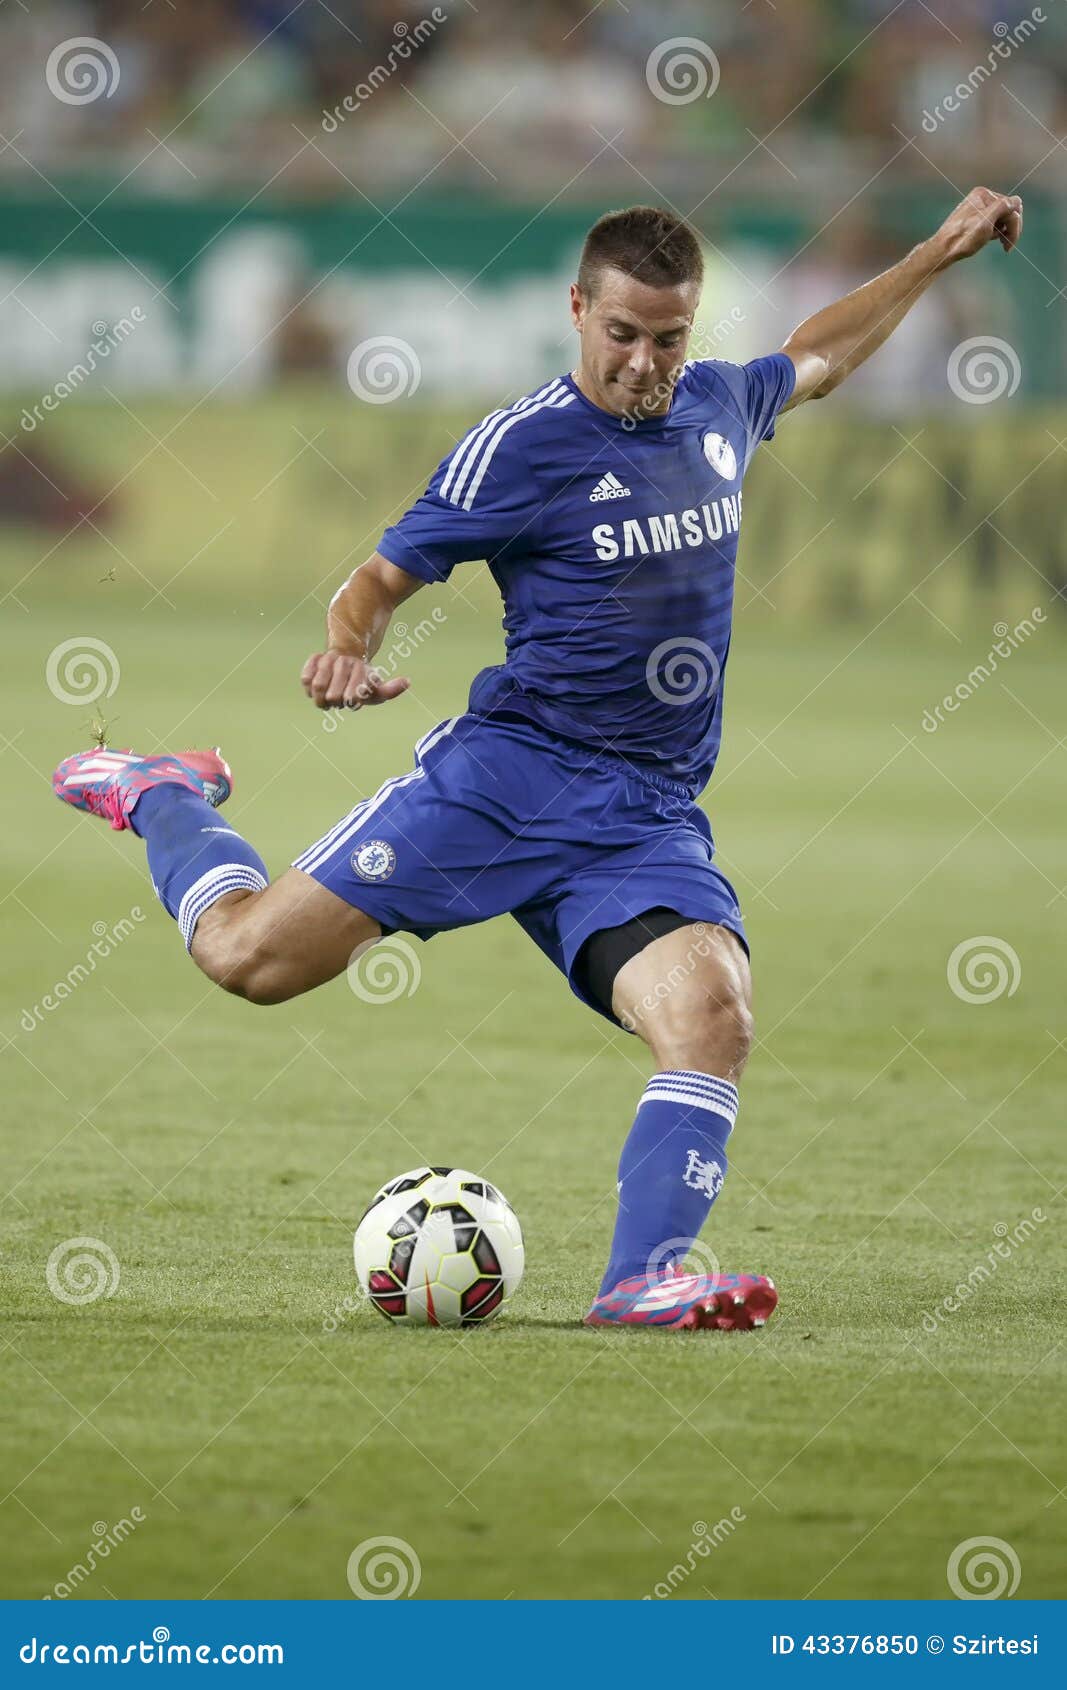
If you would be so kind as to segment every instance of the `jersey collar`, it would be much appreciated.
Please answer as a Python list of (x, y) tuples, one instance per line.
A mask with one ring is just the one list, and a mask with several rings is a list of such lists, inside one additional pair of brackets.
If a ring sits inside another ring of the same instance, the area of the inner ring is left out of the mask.
[(629, 435), (654, 433), (663, 429), (670, 421), (675, 411), (677, 399), (677, 385), (674, 392), (670, 409), (661, 416), (644, 418), (636, 423), (630, 423), (592, 402), (582, 391), (574, 379), (573, 373), (569, 372), (562, 377), (563, 382), (588, 413), (609, 430)]

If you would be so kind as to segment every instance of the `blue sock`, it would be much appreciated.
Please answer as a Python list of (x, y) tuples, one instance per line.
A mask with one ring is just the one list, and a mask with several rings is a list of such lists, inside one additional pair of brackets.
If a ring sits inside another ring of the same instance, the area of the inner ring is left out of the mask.
[(131, 828), (146, 841), (149, 868), (154, 889), (165, 909), (177, 920), (188, 950), (200, 917), (222, 894), (241, 889), (261, 890), (267, 886), (269, 878), (265, 864), (253, 848), (231, 828), (219, 821), (218, 812), (202, 798), (177, 784), (166, 783), (148, 789), (137, 802), (130, 817)]
[(736, 1088), (725, 1080), (695, 1071), (673, 1070), (655, 1074), (644, 1092), (632, 1128), (622, 1150), (618, 1170), (619, 1206), (610, 1260), (598, 1295), (604, 1295), (623, 1279), (651, 1272), (654, 1280), (669, 1266), (682, 1261), (701, 1230), (724, 1179), (727, 1166), (726, 1143), (736, 1118), (738, 1099)]

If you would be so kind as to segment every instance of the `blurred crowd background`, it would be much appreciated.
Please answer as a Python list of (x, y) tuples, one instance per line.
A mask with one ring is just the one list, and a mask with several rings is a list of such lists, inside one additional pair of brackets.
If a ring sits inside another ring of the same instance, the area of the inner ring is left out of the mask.
[[(1067, 0), (426, 0), (10, 0), (0, 10), (0, 384), (20, 449), (48, 455), (95, 401), (107, 407), (111, 442), (121, 407), (155, 396), (178, 406), (312, 384), (329, 391), (365, 444), (400, 437), (415, 411), (448, 413), (448, 428), (532, 388), (574, 361), (566, 297), (585, 229), (608, 206), (653, 201), (691, 216), (705, 243), (707, 279), (695, 353), (740, 361), (777, 348), (802, 318), (894, 262), (979, 181), (1026, 197), (1026, 238), (1009, 260), (997, 251), (955, 268), (919, 301), (884, 352), (850, 380), (817, 425), (842, 431), (815, 454), (820, 473), (855, 449), (850, 414), (884, 427), (876, 457), (894, 459), (905, 431), (940, 418), (977, 446), (945, 444), (930, 508), (944, 517), (967, 474), (988, 483), (1008, 446), (980, 450), (1025, 406), (1044, 452), (1045, 415), (1066, 397)], [(0, 513), (28, 499), (24, 460), (0, 450)], [(99, 438), (86, 422), (77, 450)]]
[[(0, 16), (0, 89), (8, 133), (21, 130), (20, 148), (42, 169), (136, 166), (148, 131), (168, 139), (138, 171), (140, 183), (183, 196), (214, 185), (274, 182), (296, 192), (334, 194), (344, 189), (338, 168), (368, 191), (408, 191), (431, 169), (436, 187), (467, 184), (488, 195), (589, 194), (629, 189), (636, 168), (669, 193), (711, 185), (744, 158), (744, 191), (805, 191), (815, 173), (871, 172), (893, 156), (899, 176), (927, 176), (932, 169), (1056, 185), (1067, 179), (1067, 155), (1058, 143), (1067, 103), (1067, 10), (1061, 0), (1034, 7), (1014, 0), (679, 0), (438, 0), (101, 0), (36, 0), (28, 11), (9, 4)], [(81, 36), (106, 40), (121, 63), (121, 81), (109, 98), (60, 110), (39, 73), (55, 42)], [(687, 38), (710, 45), (723, 72), (713, 97), (672, 104), (653, 97), (644, 71), (649, 54), (666, 40)], [(932, 132), (922, 121), (1021, 20), (1040, 18), (1037, 43), (1021, 48), (999, 98), (968, 99)], [(328, 149), (294, 146), (378, 66), (390, 71)], [(0, 172), (18, 174), (18, 153), (0, 153)]]

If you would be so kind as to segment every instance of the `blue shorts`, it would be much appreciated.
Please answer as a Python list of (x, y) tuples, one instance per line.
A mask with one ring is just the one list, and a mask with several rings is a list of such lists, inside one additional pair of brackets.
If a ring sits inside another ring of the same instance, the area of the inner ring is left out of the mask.
[(601, 929), (617, 926), (659, 905), (686, 917), (727, 927), (747, 946), (735, 891), (713, 862), (714, 844), (707, 818), (682, 786), (605, 753), (591, 752), (517, 717), (466, 715), (440, 723), (417, 744), (413, 772), (387, 781), (293, 864), (388, 929), (410, 932), (423, 939), (509, 912), (567, 978), (577, 996), (611, 1021), (615, 1019), (575, 981), (575, 960), (585, 940)]

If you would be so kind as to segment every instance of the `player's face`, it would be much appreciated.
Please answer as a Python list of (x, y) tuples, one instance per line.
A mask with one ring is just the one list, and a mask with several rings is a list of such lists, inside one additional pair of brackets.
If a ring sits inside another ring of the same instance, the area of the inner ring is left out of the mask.
[(580, 337), (579, 387), (598, 405), (616, 415), (640, 419), (664, 414), (670, 407), (673, 390), (684, 363), (699, 296), (699, 285), (695, 281), (668, 287), (652, 287), (607, 266), (599, 272), (596, 289), (588, 299), (576, 283), (571, 286), (571, 317)]

